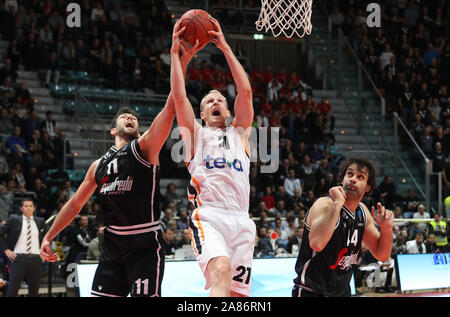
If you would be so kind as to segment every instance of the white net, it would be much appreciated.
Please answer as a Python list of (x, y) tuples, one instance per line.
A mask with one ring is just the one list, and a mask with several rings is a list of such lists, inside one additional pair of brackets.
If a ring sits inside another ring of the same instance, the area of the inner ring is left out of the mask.
[(283, 34), (284, 36), (289, 38), (295, 35), (302, 37), (306, 34), (311, 34), (312, 27), (311, 22), (312, 4), (312, 0), (261, 0), (261, 9), (259, 17), (255, 24), (257, 30), (267, 32), (271, 31), (274, 37), (277, 37)]

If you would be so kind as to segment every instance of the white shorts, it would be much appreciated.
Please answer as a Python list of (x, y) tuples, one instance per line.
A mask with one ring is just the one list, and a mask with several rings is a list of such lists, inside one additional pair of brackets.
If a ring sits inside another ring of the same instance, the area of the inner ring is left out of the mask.
[(231, 291), (247, 296), (251, 295), (251, 273), (256, 233), (256, 226), (253, 220), (249, 218), (248, 213), (231, 211), (203, 206), (193, 211), (190, 217), (189, 222), (191, 237), (191, 242), (198, 262), (206, 280), (205, 289), (211, 288), (207, 266), (211, 259), (221, 256), (225, 256), (230, 259), (232, 276), (231, 287)]

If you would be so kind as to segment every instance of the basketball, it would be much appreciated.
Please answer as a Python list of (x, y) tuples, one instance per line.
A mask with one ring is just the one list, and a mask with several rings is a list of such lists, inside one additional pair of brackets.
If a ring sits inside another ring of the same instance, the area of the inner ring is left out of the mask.
[(191, 45), (194, 46), (197, 38), (199, 41), (199, 46), (203, 46), (211, 41), (210, 36), (207, 31), (214, 30), (214, 26), (211, 20), (212, 19), (211, 15), (207, 12), (203, 10), (197, 9), (192, 9), (183, 14), (181, 18), (181, 27), (187, 27), (183, 34), (183, 40), (187, 42)]

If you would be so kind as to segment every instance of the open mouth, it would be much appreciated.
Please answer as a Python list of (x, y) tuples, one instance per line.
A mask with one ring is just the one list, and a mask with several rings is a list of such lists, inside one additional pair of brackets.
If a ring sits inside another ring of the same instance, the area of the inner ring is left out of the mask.
[(130, 122), (126, 124), (125, 127), (128, 128), (134, 128), (134, 126), (132, 122)]
[(220, 110), (216, 109), (214, 111), (213, 109), (212, 115), (215, 116), (220, 116)]

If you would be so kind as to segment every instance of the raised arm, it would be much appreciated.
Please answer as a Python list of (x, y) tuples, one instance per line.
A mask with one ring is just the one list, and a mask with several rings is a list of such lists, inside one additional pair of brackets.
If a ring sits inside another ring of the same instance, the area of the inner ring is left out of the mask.
[[(392, 246), (392, 230), (394, 217), (392, 212), (385, 209), (386, 208), (379, 203), (377, 205), (377, 211), (375, 214), (375, 208), (372, 207), (371, 213), (364, 204), (363, 207), (366, 214), (367, 222), (363, 237), (363, 241), (375, 258), (380, 261), (387, 261), (390, 257)], [(380, 228), (380, 232), (375, 226), (376, 222)]]
[[(174, 94), (172, 89), (167, 99), (165, 106), (161, 112), (157, 115), (149, 129), (143, 134), (139, 141), (139, 143), (144, 155), (149, 163), (154, 164), (159, 164), (159, 153), (167, 138), (171, 130), (176, 111), (175, 110), (175, 103)], [(188, 65), (190, 61), (196, 52), (195, 48), (188, 48), (182, 47), (183, 56), (180, 59), (178, 49), (178, 60), (179, 62), (177, 66), (181, 68), (180, 73), (180, 77), (184, 83), (184, 79)]]
[(69, 225), (78, 214), (83, 206), (87, 202), (94, 192), (97, 186), (95, 179), (95, 170), (100, 160), (98, 160), (91, 164), (83, 181), (74, 195), (70, 198), (57, 215), (51, 227), (44, 237), (42, 242), (40, 255), (42, 259), (49, 262), (53, 262), (57, 260), (57, 254), (51, 252), (51, 242), (63, 229)]
[(213, 18), (212, 21), (216, 29), (208, 33), (213, 36), (213, 42), (223, 53), (229, 66), (238, 91), (235, 101), (234, 109), (235, 113), (234, 124), (239, 127), (242, 127), (244, 130), (251, 127), (253, 121), (254, 113), (252, 99), (252, 89), (246, 73), (244, 69), (234, 54), (231, 48), (226, 41), (218, 21)]
[(309, 239), (310, 246), (314, 251), (319, 252), (327, 245), (332, 236), (336, 226), (341, 209), (345, 202), (345, 194), (341, 186), (337, 186), (330, 189), (329, 193), (333, 200), (325, 197), (319, 198), (313, 205), (308, 213), (307, 224), (310, 228)]
[(188, 161), (193, 157), (194, 151), (194, 136), (195, 132), (200, 126), (196, 121), (194, 112), (192, 106), (187, 97), (185, 86), (185, 78), (179, 54), (180, 48), (183, 52), (183, 57), (188, 52), (195, 52), (199, 50), (198, 45), (198, 40), (194, 48), (188, 49), (186, 45), (182, 45), (180, 37), (185, 30), (185, 27), (181, 28), (180, 20), (175, 23), (172, 39), (171, 56), (171, 77), (170, 75), (171, 89), (175, 105), (175, 108), (178, 125), (180, 126), (182, 138), (186, 145), (186, 155), (185, 160)]

